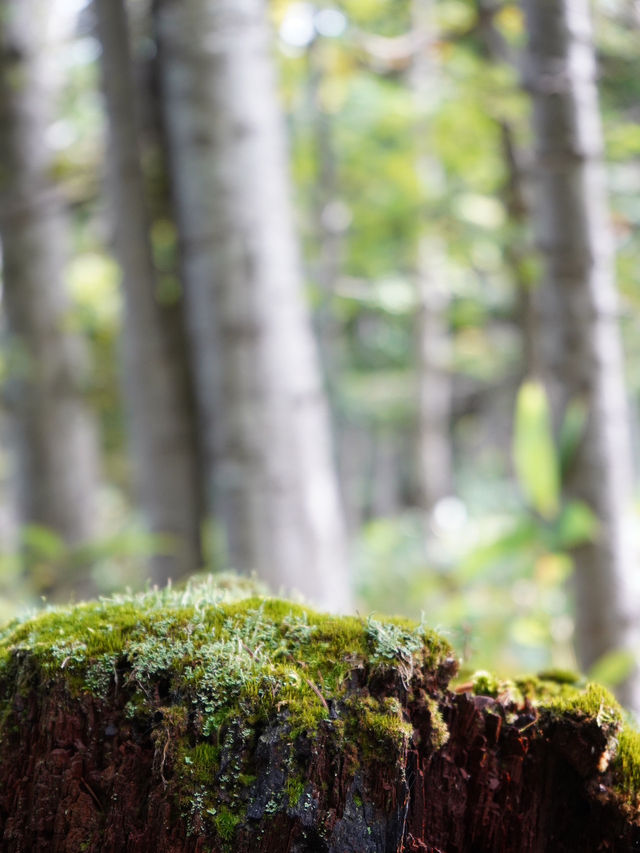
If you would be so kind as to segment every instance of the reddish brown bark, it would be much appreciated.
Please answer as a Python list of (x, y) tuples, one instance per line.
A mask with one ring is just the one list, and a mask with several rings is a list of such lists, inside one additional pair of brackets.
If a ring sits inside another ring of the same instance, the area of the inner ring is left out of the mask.
[[(382, 672), (360, 665), (353, 672), (347, 700), (338, 707), (329, 702), (329, 718), (314, 737), (289, 737), (291, 723), (284, 714), (249, 733), (228, 722), (219, 771), (207, 783), (223, 791), (225, 766), (251, 763), (254, 773), (240, 797), (241, 818), (227, 838), (221, 838), (211, 822), (185, 817), (185, 789), (176, 772), (176, 743), (197, 737), (193, 715), (179, 710), (179, 697), (167, 695), (167, 687), (158, 679), (155, 716), (126, 716), (125, 705), (131, 698), (124, 661), (104, 700), (82, 691), (73, 697), (63, 669), (53, 680), (28, 655), (14, 666), (3, 684), (4, 710), (0, 732), (0, 833), (2, 850), (65, 853), (153, 850), (157, 853), (304, 853), (402, 853), (529, 853), (582, 851), (632, 851), (640, 848), (639, 818), (612, 793), (616, 779), (604, 765), (611, 732), (597, 720), (535, 711), (527, 705), (519, 709), (487, 697), (450, 693), (445, 687), (451, 671), (417, 672), (407, 686), (397, 668)], [(396, 755), (357, 743), (357, 701), (396, 696), (415, 730), (409, 746)], [(434, 697), (449, 731), (448, 742), (438, 747)], [(286, 795), (293, 777), (300, 781), (297, 796)]]

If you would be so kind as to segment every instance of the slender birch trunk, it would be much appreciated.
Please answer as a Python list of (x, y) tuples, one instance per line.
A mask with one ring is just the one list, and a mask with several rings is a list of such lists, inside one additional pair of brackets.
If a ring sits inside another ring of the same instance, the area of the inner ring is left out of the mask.
[[(446, 284), (446, 257), (441, 242), (433, 232), (433, 223), (423, 216), (416, 253), (415, 275), (417, 306), (415, 330), (418, 389), (418, 471), (422, 507), (428, 514), (437, 501), (452, 492), (451, 416), (452, 396), (450, 369), (450, 340), (447, 315), (449, 299)], [(409, 81), (414, 95), (418, 119), (415, 132), (418, 153), (416, 169), (421, 188), (425, 196), (433, 196), (442, 182), (440, 165), (435, 161), (430, 142), (429, 112), (438, 84), (439, 70), (433, 54), (435, 39), (433, 0), (412, 0), (411, 12), (414, 31), (418, 34), (420, 45), (414, 55), (409, 72)], [(429, 203), (424, 199), (423, 208)]]
[[(522, 337), (522, 373), (524, 377), (539, 375), (542, 369), (540, 362), (539, 337), (536, 333), (533, 301), (534, 279), (528, 267), (535, 250), (525, 227), (532, 217), (531, 152), (518, 142), (516, 125), (512, 119), (504, 116), (496, 119), (499, 127), (505, 174), (501, 195), (513, 232), (508, 243), (504, 248), (505, 263), (511, 275), (517, 294), (517, 317)], [(515, 53), (496, 25), (495, 18), (500, 9), (489, 0), (476, 0), (478, 30), (481, 36), (488, 59), (493, 63), (510, 67), (521, 77), (521, 55)]]
[(339, 199), (338, 168), (333, 137), (332, 118), (323, 104), (322, 87), (325, 76), (325, 41), (318, 35), (307, 48), (307, 92), (307, 108), (312, 116), (313, 147), (316, 164), (310, 214), (313, 225), (316, 251), (311, 267), (311, 274), (318, 287), (318, 302), (314, 312), (318, 333), (319, 349), (328, 387), (332, 396), (336, 393), (340, 359), (343, 355), (344, 343), (341, 339), (340, 329), (335, 314), (335, 290), (344, 256), (344, 240), (345, 224), (339, 219), (349, 215), (348, 209), (343, 211)]
[(363, 472), (357, 472), (354, 463), (362, 457), (362, 447), (355, 451), (351, 440), (354, 432), (345, 417), (340, 378), (346, 355), (346, 344), (344, 331), (336, 313), (336, 291), (345, 256), (345, 240), (351, 214), (340, 197), (340, 183), (339, 166), (335, 148), (333, 118), (323, 102), (323, 84), (327, 75), (327, 40), (317, 34), (307, 48), (306, 110), (310, 116), (314, 158), (316, 166), (309, 208), (309, 217), (313, 233), (314, 254), (309, 264), (309, 275), (317, 286), (313, 317), (330, 410), (332, 433), (335, 441), (339, 487), (349, 537), (355, 535), (360, 528), (356, 520), (362, 508), (352, 502), (356, 492), (353, 487), (354, 474), (358, 479)]
[[(162, 97), (161, 68), (157, 51), (142, 48), (143, 43), (152, 44), (154, 35), (153, 18), (146, 3), (139, 8), (124, 1), (128, 12), (133, 74), (135, 87), (135, 104), (138, 121), (139, 155), (148, 205), (149, 231), (152, 245), (154, 229), (164, 232), (157, 248), (153, 248), (156, 292), (162, 338), (167, 359), (171, 364), (180, 399), (182, 430), (187, 437), (191, 486), (196, 500), (191, 511), (197, 508), (198, 530), (206, 519), (206, 499), (207, 481), (203, 447), (207, 426), (200, 422), (193, 370), (193, 354), (189, 339), (182, 271), (169, 168), (169, 149)], [(192, 480), (194, 469), (197, 473), (197, 481)]]
[(124, 307), (124, 390), (128, 413), (133, 464), (141, 508), (150, 531), (167, 538), (167, 545), (154, 554), (151, 567), (153, 580), (161, 584), (197, 571), (201, 566), (200, 528), (201, 514), (197, 444), (190, 415), (190, 402), (181, 357), (176, 358), (174, 331), (167, 322), (166, 309), (159, 303), (149, 230), (149, 222), (138, 144), (138, 129), (134, 101), (135, 94), (124, 0), (95, 0), (99, 37), (102, 44), (103, 83), (109, 127), (109, 179), (115, 224), (115, 246), (123, 277)]
[[(539, 333), (553, 344), (543, 353), (547, 382), (562, 411), (573, 401), (585, 406), (586, 425), (566, 482), (567, 495), (589, 505), (600, 524), (594, 540), (575, 550), (577, 647), (581, 665), (587, 669), (603, 654), (618, 648), (631, 648), (636, 654), (640, 621), (638, 586), (633, 580), (638, 571), (629, 535), (632, 468), (614, 273), (614, 257), (607, 201), (601, 123), (597, 98), (595, 61), (588, 0), (524, 0), (529, 43), (527, 82), (533, 97), (538, 186), (537, 237), (547, 265), (540, 292)], [(622, 699), (638, 712), (640, 708), (640, 680), (635, 672), (621, 690)]]
[(3, 394), (8, 414), (19, 523), (43, 525), (56, 532), (69, 546), (89, 541), (97, 532), (98, 449), (95, 424), (83, 399), (83, 384), (87, 382), (87, 365), (81, 341), (69, 331), (68, 317), (69, 305), (64, 285), (67, 223), (62, 195), (51, 179), (51, 156), (45, 141), (51, 92), (47, 90), (43, 66), (47, 4), (38, 0), (2, 0), (0, 7), (0, 237), (2, 244), (2, 303), (8, 370)]
[(417, 308), (415, 328), (418, 378), (418, 472), (422, 508), (429, 513), (440, 499), (452, 493), (452, 481), (451, 416), (452, 394), (450, 371), (450, 349), (449, 328), (446, 314), (449, 300), (442, 283), (445, 262), (437, 242), (423, 236), (419, 241), (416, 277)]
[(341, 610), (350, 605), (344, 529), (332, 459), (327, 408), (302, 283), (289, 198), (284, 132), (279, 112), (263, 0), (219, 0), (215, 5), (198, 0), (156, 0), (156, 17), (164, 77), (167, 118), (193, 336), (197, 352), (198, 386), (203, 408), (208, 412), (213, 456), (212, 497), (224, 521), (232, 566), (243, 571), (256, 571), (276, 588), (296, 589), (322, 605)]

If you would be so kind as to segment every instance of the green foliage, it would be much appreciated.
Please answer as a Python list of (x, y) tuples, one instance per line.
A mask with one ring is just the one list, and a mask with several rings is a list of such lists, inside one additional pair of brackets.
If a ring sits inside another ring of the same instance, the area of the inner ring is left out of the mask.
[(116, 532), (93, 541), (77, 545), (67, 545), (61, 536), (48, 527), (34, 524), (24, 526), (15, 550), (0, 551), (0, 595), (5, 595), (13, 616), (18, 601), (33, 603), (41, 596), (63, 596), (68, 599), (76, 583), (90, 577), (98, 591), (109, 592), (124, 586), (143, 587), (145, 580), (145, 559), (154, 554), (168, 554), (174, 551), (175, 545), (169, 537), (151, 534), (131, 522)]
[[(359, 593), (368, 606), (407, 612), (417, 618), (423, 613), (446, 634), (469, 668), (491, 667), (510, 673), (526, 670), (575, 666), (571, 645), (572, 625), (566, 583), (571, 571), (571, 562), (564, 553), (553, 550), (558, 541), (553, 528), (541, 528), (539, 520), (522, 509), (518, 511), (472, 515), (450, 530), (434, 528), (426, 548), (421, 518), (416, 515), (406, 515), (397, 520), (378, 519), (367, 527), (360, 545), (357, 579)], [(389, 565), (399, 566), (392, 574)]]
[(593, 539), (597, 532), (598, 526), (598, 521), (592, 510), (584, 503), (577, 501), (572, 501), (564, 505), (560, 515), (550, 529), (553, 545), (559, 550), (567, 550)]
[(287, 780), (285, 790), (290, 806), (296, 806), (305, 792), (305, 783), (303, 779), (296, 778), (295, 776), (290, 776)]
[(589, 670), (589, 676), (590, 680), (600, 683), (611, 689), (614, 689), (626, 680), (632, 673), (636, 665), (636, 656), (631, 650), (617, 649), (602, 655)]
[[(559, 465), (552, 438), (548, 406), (541, 386), (526, 384), (520, 392), (514, 432), (514, 452), (526, 503), (511, 489), (498, 490), (494, 479), (493, 505), (487, 501), (488, 492), (481, 494), (482, 503), (470, 492), (462, 517), (449, 531), (434, 523), (426, 543), (421, 518), (407, 514), (395, 520), (376, 519), (364, 531), (358, 577), (361, 593), (371, 607), (392, 607), (416, 616), (425, 610), (433, 622), (447, 627), (468, 666), (498, 666), (506, 672), (539, 668), (576, 666), (571, 647), (572, 621), (566, 584), (572, 569), (570, 550), (595, 536), (598, 522), (589, 507), (577, 501), (561, 502)], [(564, 432), (580, 436), (582, 425), (579, 407), (574, 407), (567, 420), (574, 424)], [(400, 567), (390, 575), (389, 565)]]
[(522, 385), (517, 397), (513, 448), (514, 462), (519, 481), (525, 495), (533, 508), (545, 519), (553, 518), (558, 513), (560, 502), (560, 481), (558, 465), (553, 439), (550, 413), (546, 395), (543, 387), (539, 382), (529, 381)]

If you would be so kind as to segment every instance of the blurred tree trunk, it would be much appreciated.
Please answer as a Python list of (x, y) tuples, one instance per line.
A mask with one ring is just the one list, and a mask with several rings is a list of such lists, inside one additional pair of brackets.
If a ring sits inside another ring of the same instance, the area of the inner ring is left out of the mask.
[(14, 460), (19, 523), (43, 525), (56, 532), (69, 546), (88, 541), (97, 533), (98, 448), (95, 424), (82, 397), (82, 384), (87, 381), (85, 355), (80, 340), (69, 331), (69, 306), (64, 284), (67, 230), (63, 197), (51, 181), (52, 161), (46, 142), (48, 108), (52, 93), (47, 90), (43, 33), (47, 17), (47, 5), (37, 0), (2, 0), (0, 7), (0, 237), (2, 241), (3, 278), (2, 299), (5, 318), (7, 379), (4, 384), (4, 398), (9, 416), (11, 453)]
[(276, 588), (296, 589), (323, 606), (342, 609), (350, 605), (344, 528), (332, 458), (327, 409), (308, 312), (305, 304), (290, 205), (284, 134), (278, 104), (263, 0), (222, 0), (213, 6), (201, 0), (155, 0), (159, 49), (164, 70), (165, 102), (193, 340), (196, 348), (198, 388), (211, 431), (212, 499), (223, 517), (232, 566), (243, 571), (256, 571)]
[(418, 473), (422, 507), (428, 514), (440, 499), (451, 493), (452, 486), (451, 414), (452, 398), (450, 367), (450, 341), (447, 315), (449, 299), (446, 283), (446, 261), (444, 249), (427, 214), (430, 202), (442, 189), (441, 165), (436, 162), (431, 146), (429, 125), (433, 98), (437, 96), (439, 72), (434, 54), (435, 38), (433, 0), (412, 0), (411, 11), (414, 31), (420, 40), (409, 70), (409, 81), (414, 94), (417, 114), (416, 137), (418, 156), (416, 167), (420, 187), (424, 197), (422, 203), (423, 213), (417, 247), (415, 272), (417, 308), (415, 329), (418, 385)]
[(368, 516), (373, 519), (380, 518), (393, 518), (399, 515), (402, 505), (401, 482), (401, 469), (400, 460), (403, 452), (403, 448), (397, 436), (387, 428), (379, 426), (372, 426), (371, 431), (372, 457), (369, 470), (368, 497)]
[(170, 361), (177, 375), (184, 403), (182, 412), (188, 433), (191, 453), (197, 453), (200, 517), (205, 516), (204, 499), (206, 485), (200, 446), (205, 427), (199, 423), (189, 343), (186, 325), (184, 292), (170, 176), (164, 110), (162, 104), (161, 70), (157, 52), (149, 47), (153, 45), (153, 23), (146, 5), (128, 4), (133, 79), (135, 88), (135, 106), (138, 122), (139, 158), (142, 169), (148, 212), (150, 239), (154, 266), (156, 299), (160, 316), (160, 325)]
[[(536, 332), (533, 299), (535, 280), (530, 264), (536, 250), (526, 230), (532, 215), (531, 152), (519, 142), (517, 123), (506, 113), (495, 117), (499, 127), (505, 174), (501, 195), (510, 225), (510, 238), (504, 249), (505, 260), (517, 292), (518, 323), (522, 334), (522, 372), (525, 377), (539, 374), (541, 370), (538, 336)], [(491, 0), (476, 0), (477, 24), (488, 59), (493, 63), (510, 67), (518, 76), (514, 81), (514, 87), (518, 85), (521, 74), (521, 55), (515, 53), (497, 26), (495, 19), (500, 10)]]
[(418, 383), (418, 460), (419, 490), (423, 510), (428, 514), (440, 499), (452, 493), (451, 409), (452, 397), (450, 370), (450, 346), (447, 310), (449, 301), (442, 279), (445, 262), (439, 242), (423, 235), (419, 241), (416, 277), (417, 306), (416, 321), (416, 340)]
[[(546, 382), (558, 409), (564, 413), (571, 404), (584, 407), (585, 424), (565, 479), (568, 497), (586, 502), (599, 521), (594, 540), (575, 549), (576, 575), (577, 646), (581, 665), (586, 669), (604, 654), (618, 648), (636, 648), (640, 613), (632, 581), (637, 570), (629, 534), (632, 469), (614, 274), (614, 257), (607, 203), (602, 134), (595, 79), (596, 70), (587, 0), (524, 0), (529, 46), (526, 82), (533, 96), (538, 186), (537, 237), (546, 262), (546, 274), (538, 295), (538, 328), (541, 339)], [(640, 683), (636, 672), (621, 689), (622, 700), (640, 711)]]
[(108, 187), (112, 194), (116, 253), (122, 270), (124, 298), (124, 389), (128, 413), (132, 458), (141, 507), (150, 531), (166, 538), (166, 545), (158, 545), (152, 559), (152, 579), (161, 584), (197, 571), (201, 566), (200, 528), (201, 512), (197, 442), (194, 433), (187, 379), (181, 354), (176, 352), (176, 330), (168, 323), (170, 310), (161, 304), (152, 253), (144, 183), (140, 160), (134, 84), (124, 0), (95, 0), (99, 37), (102, 44), (103, 83), (109, 126), (108, 136), (110, 168)]
[(308, 72), (308, 108), (312, 124), (314, 157), (316, 164), (315, 178), (312, 189), (311, 216), (314, 232), (315, 256), (311, 265), (311, 276), (318, 287), (318, 302), (315, 309), (320, 354), (330, 392), (335, 392), (339, 378), (340, 361), (343, 354), (344, 343), (334, 307), (335, 291), (344, 256), (344, 236), (349, 220), (350, 212), (339, 199), (339, 180), (333, 136), (332, 117), (326, 108), (323, 98), (323, 82), (326, 76), (325, 40), (317, 34), (307, 48)]
[[(309, 264), (309, 277), (317, 287), (313, 314), (326, 386), (337, 458), (337, 471), (347, 527), (350, 535), (358, 534), (359, 524), (355, 521), (362, 516), (362, 505), (350, 503), (358, 494), (354, 487), (354, 476), (360, 479), (365, 472), (357, 469), (357, 462), (363, 458), (350, 441), (354, 431), (345, 410), (341, 385), (341, 376), (345, 366), (346, 348), (345, 331), (336, 312), (336, 291), (345, 258), (345, 240), (352, 213), (340, 197), (340, 178), (334, 134), (334, 117), (325, 102), (324, 85), (328, 77), (328, 42), (317, 32), (307, 49), (306, 121), (311, 125), (313, 156), (316, 166), (311, 194), (309, 216), (312, 232), (313, 255)], [(375, 442), (373, 433), (368, 439)]]

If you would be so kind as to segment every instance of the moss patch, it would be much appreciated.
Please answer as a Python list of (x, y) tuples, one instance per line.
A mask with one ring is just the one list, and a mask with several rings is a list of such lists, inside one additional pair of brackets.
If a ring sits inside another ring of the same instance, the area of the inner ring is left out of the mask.
[(619, 747), (613, 762), (613, 769), (617, 772), (619, 780), (618, 787), (620, 791), (637, 806), (640, 800), (640, 732), (628, 727), (623, 729), (619, 736)]
[[(502, 783), (512, 785), (511, 766), (504, 763), (516, 748), (528, 756), (526, 768), (557, 766), (561, 786), (577, 779), (594, 807), (624, 804), (616, 813), (632, 813), (640, 799), (640, 736), (624, 724), (623, 713), (609, 692), (570, 673), (554, 672), (506, 681), (483, 671), (457, 690), (477, 696), (455, 696), (444, 688), (455, 664), (450, 646), (426, 627), (401, 619), (335, 617), (267, 596), (250, 583), (206, 579), (182, 589), (155, 591), (47, 611), (0, 629), (0, 747), (8, 770), (17, 772), (8, 785), (31, 789), (19, 771), (31, 754), (52, 754), (51, 779), (61, 769), (72, 780), (71, 758), (79, 741), (95, 759), (90, 785), (96, 806), (128, 798), (132, 824), (140, 820), (139, 802), (153, 802), (154, 813), (168, 814), (188, 843), (218, 850), (274, 849), (293, 826), (311, 844), (320, 837), (339, 850), (347, 837), (363, 850), (394, 827), (405, 833), (397, 808), (411, 797), (416, 778), (424, 778), (446, 806), (449, 767), (459, 759), (471, 791), (483, 766), (499, 803)], [(484, 727), (486, 738), (481, 750), (463, 738)], [(496, 823), (488, 837), (501, 830), (502, 809), (493, 809)], [(132, 795), (127, 785), (139, 770), (138, 787)], [(33, 735), (33, 747), (24, 738), (25, 730)], [(113, 763), (103, 768), (105, 754)], [(534, 806), (531, 828), (539, 812)]]
[(268, 728), (282, 738), (286, 796), (277, 809), (293, 808), (300, 801), (308, 782), (293, 756), (298, 738), (312, 742), (321, 728), (363, 758), (373, 758), (390, 764), (404, 754), (413, 729), (396, 694), (409, 692), (413, 678), (451, 664), (453, 652), (447, 643), (424, 626), (405, 620), (330, 616), (283, 600), (265, 597), (254, 585), (206, 579), (179, 590), (155, 590), (139, 595), (125, 595), (65, 608), (53, 608), (24, 621), (15, 621), (0, 632), (0, 680), (14, 684), (26, 661), (39, 678), (62, 681), (72, 696), (92, 695), (100, 701), (125, 700), (125, 718), (150, 733), (155, 749), (154, 769), (172, 788), (190, 833), (213, 829), (227, 846), (244, 818), (256, 777), (255, 757), (258, 740)]
[(365, 760), (374, 760), (382, 755), (385, 761), (396, 761), (402, 757), (406, 749), (414, 727), (404, 719), (400, 704), (396, 698), (388, 698), (381, 700), (368, 696), (364, 698), (352, 698), (346, 701), (349, 712), (346, 734), (349, 740), (357, 744)]
[(227, 807), (222, 806), (218, 812), (214, 815), (214, 823), (218, 834), (223, 842), (230, 842), (233, 838), (236, 828), (242, 819), (242, 816), (233, 811)]
[(541, 711), (560, 716), (569, 716), (575, 718), (594, 718), (600, 726), (606, 724), (621, 727), (624, 713), (612, 694), (605, 688), (593, 683), (589, 683), (574, 673), (556, 671), (513, 679), (501, 680), (491, 673), (483, 670), (474, 674), (470, 683), (472, 692), (477, 695), (500, 699), (504, 706), (520, 706), (527, 703)]
[(285, 787), (285, 791), (288, 799), (289, 805), (293, 807), (298, 803), (305, 792), (305, 781), (301, 778), (294, 776), (290, 776), (287, 780)]
[[(146, 698), (160, 680), (168, 704), (187, 702), (196, 714), (201, 734), (212, 738), (241, 705), (247, 708), (255, 719), (286, 710), (297, 730), (314, 730), (328, 715), (328, 702), (341, 696), (346, 676), (358, 666), (379, 667), (400, 666), (409, 678), (415, 667), (434, 666), (453, 653), (445, 641), (425, 628), (399, 619), (386, 622), (322, 614), (289, 602), (252, 595), (252, 589), (220, 587), (209, 581), (183, 590), (166, 590), (49, 610), (25, 622), (14, 622), (0, 633), (0, 676), (20, 655), (34, 656), (44, 674), (56, 677), (63, 671), (73, 691), (88, 691), (103, 698), (123, 677), (134, 690), (131, 699), (132, 713), (140, 713), (151, 704)], [(396, 718), (396, 711), (382, 712)]]
[(567, 671), (552, 671), (513, 680), (502, 681), (488, 672), (480, 671), (472, 678), (472, 689), (475, 694), (501, 699), (508, 716), (515, 716), (519, 710), (528, 705), (542, 715), (557, 719), (567, 718), (587, 723), (591, 722), (601, 729), (607, 740), (607, 747), (601, 758), (601, 772), (610, 771), (614, 776), (614, 789), (623, 800), (637, 808), (640, 804), (640, 734), (628, 720), (624, 711), (611, 693), (605, 688), (597, 684), (587, 682), (578, 674)]
[(576, 687), (559, 683), (557, 691), (551, 692), (543, 681), (537, 700), (537, 707), (557, 715), (593, 719), (599, 727), (611, 727), (617, 731), (622, 728), (624, 714), (620, 706), (610, 692), (605, 688), (593, 683), (589, 683), (583, 688)]

